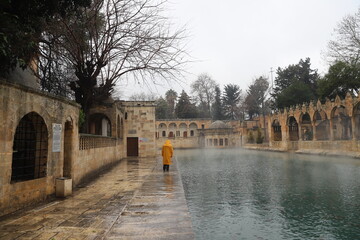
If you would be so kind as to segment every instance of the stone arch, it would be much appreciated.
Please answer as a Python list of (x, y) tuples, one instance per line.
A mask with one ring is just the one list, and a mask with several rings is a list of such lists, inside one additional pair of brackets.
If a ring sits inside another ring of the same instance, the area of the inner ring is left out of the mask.
[(354, 126), (354, 127), (355, 133), (354, 131), (355, 137), (356, 139), (360, 139), (360, 102), (358, 103), (357, 103), (353, 110)]
[(334, 140), (347, 140), (351, 139), (352, 135), (352, 130), (351, 119), (348, 115), (345, 107), (341, 105), (340, 105), (333, 108), (331, 114), (333, 137)]
[(298, 123), (297, 122), (294, 116), (290, 116), (289, 118), (288, 116), (287, 123), (289, 131), (289, 140), (292, 141), (298, 141), (299, 139)]
[(330, 123), (326, 113), (324, 111), (320, 110), (321, 111), (315, 111), (313, 118), (313, 122), (315, 126), (315, 136), (314, 136), (316, 140), (329, 140), (330, 127)]
[(175, 137), (175, 134), (177, 127), (176, 123), (170, 123), (168, 127), (169, 132), (168, 137), (171, 138)]
[(275, 119), (272, 124), (273, 137), (273, 141), (282, 141), (282, 134), (281, 127), (280, 123), (278, 119)]
[(190, 136), (192, 137), (197, 136), (197, 131), (198, 127), (196, 123), (192, 122), (194, 123), (190, 123), (189, 128), (190, 132)]
[(101, 113), (94, 113), (89, 116), (89, 124), (90, 134), (105, 136), (111, 137), (111, 122), (110, 120), (105, 114)]
[(300, 118), (299, 117), (301, 136), (302, 140), (307, 141), (313, 140), (313, 134), (311, 118), (309, 114), (310, 113), (304, 112), (306, 113), (301, 113)]
[(12, 170), (11, 177), (11, 182), (25, 181), (45, 177), (47, 173), (48, 144), (48, 128), (43, 118), (37, 112), (30, 112), (23, 116), (17, 125), (13, 140)]
[(181, 136), (186, 137), (187, 137), (187, 127), (186, 123), (180, 123), (179, 125), (179, 129)]
[(160, 123), (158, 129), (159, 133), (161, 134), (158, 134), (162, 137), (166, 137), (167, 135), (166, 136), (167, 130), (167, 125), (164, 123)]
[(63, 177), (66, 177), (71, 178), (72, 171), (73, 155), (73, 145), (74, 145), (73, 141), (74, 129), (74, 125), (72, 120), (70, 116), (65, 122), (64, 127), (65, 125), (64, 132), (64, 154), (63, 173)]

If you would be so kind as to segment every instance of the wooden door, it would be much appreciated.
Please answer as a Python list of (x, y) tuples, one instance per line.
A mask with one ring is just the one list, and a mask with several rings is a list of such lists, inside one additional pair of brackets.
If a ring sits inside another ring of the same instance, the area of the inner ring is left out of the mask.
[(138, 138), (136, 137), (128, 137), (127, 140), (127, 156), (138, 156)]

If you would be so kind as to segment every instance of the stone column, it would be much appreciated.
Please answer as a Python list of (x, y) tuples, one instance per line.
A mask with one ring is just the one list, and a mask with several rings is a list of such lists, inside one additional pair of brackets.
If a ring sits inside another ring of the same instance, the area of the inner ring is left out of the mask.
[(356, 131), (355, 128), (356, 130), (355, 122), (355, 118), (353, 115), (351, 118), (352, 135), (352, 140), (356, 140)]
[(314, 123), (312, 123), (313, 137), (312, 141), (316, 141), (317, 140), (316, 131), (316, 124)]
[(333, 119), (330, 119), (329, 123), (330, 127), (330, 140), (333, 141), (334, 140), (333, 127)]

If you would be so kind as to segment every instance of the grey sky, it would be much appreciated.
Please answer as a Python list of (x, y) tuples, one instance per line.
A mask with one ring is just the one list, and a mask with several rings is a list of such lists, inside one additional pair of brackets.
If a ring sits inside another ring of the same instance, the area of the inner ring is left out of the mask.
[(178, 26), (186, 25), (189, 37), (188, 44), (189, 52), (195, 62), (188, 65), (185, 82), (180, 84), (174, 82), (170, 85), (165, 83), (160, 86), (136, 84), (128, 81), (127, 86), (121, 86), (122, 98), (128, 98), (132, 93), (147, 92), (152, 92), (162, 96), (171, 87), (179, 93), (183, 89), (190, 94), (190, 84), (202, 73), (207, 73), (220, 84), (221, 88), (226, 84), (232, 83), (237, 84), (245, 91), (254, 78), (263, 75), (270, 77), (270, 68), (286, 67), (290, 64), (296, 64), (302, 58), (311, 57), (312, 68), (318, 69), (320, 74), (327, 71), (327, 65), (322, 54), (326, 49), (327, 44), (333, 34), (333, 30), (345, 15), (355, 13), (360, 5), (359, 0), (229, 0), (217, 1), (213, 0), (170, 0), (168, 13), (173, 23)]

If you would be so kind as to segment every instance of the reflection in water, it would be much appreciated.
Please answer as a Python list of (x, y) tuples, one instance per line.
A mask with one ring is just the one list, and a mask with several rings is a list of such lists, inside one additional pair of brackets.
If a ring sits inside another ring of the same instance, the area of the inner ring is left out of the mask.
[(237, 150), (210, 150), (178, 150), (177, 159), (194, 228), (198, 239), (360, 239), (360, 160), (356, 159), (335, 158), (307, 155)]

